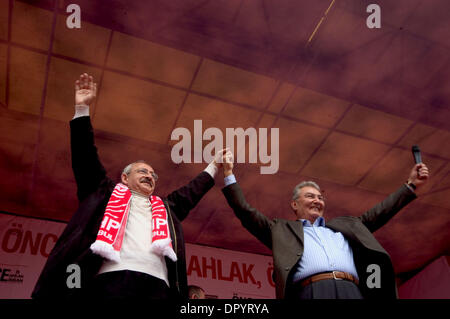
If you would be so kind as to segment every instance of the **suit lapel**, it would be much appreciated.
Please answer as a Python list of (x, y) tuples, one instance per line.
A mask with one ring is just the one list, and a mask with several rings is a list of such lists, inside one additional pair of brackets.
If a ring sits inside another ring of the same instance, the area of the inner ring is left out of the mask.
[(303, 229), (303, 225), (301, 221), (295, 221), (289, 220), (288, 219), (287, 224), (291, 231), (292, 231), (302, 244), (304, 243), (304, 236)]
[(388, 254), (380, 244), (367, 229), (363, 229), (363, 225), (358, 223), (353, 217), (342, 216), (333, 219), (327, 222), (326, 226), (331, 229), (335, 231), (341, 232), (347, 240), (351, 240), (359, 243), (365, 246), (366, 248), (380, 252), (384, 254)]

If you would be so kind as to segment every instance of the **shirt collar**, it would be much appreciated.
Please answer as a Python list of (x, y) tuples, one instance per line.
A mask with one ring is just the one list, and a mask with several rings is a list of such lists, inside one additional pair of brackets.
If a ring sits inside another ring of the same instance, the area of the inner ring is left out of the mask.
[(150, 196), (147, 196), (136, 191), (130, 189), (131, 194), (134, 196), (146, 199), (149, 199)]
[(313, 227), (311, 226), (320, 227), (325, 227), (325, 219), (323, 217), (319, 217), (314, 221), (313, 225), (309, 220), (305, 219), (300, 219), (300, 221), (302, 221), (303, 226), (306, 227)]

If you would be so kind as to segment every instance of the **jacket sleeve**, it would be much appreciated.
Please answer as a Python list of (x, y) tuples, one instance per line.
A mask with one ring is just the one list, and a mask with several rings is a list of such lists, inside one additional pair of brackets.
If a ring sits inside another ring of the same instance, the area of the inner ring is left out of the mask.
[(408, 189), (408, 186), (402, 185), (399, 189), (389, 195), (389, 196), (359, 217), (365, 226), (373, 233), (384, 225), (393, 217), (405, 206), (417, 197), (415, 193)]
[(253, 207), (247, 202), (241, 189), (238, 183), (233, 183), (222, 190), (230, 207), (232, 208), (235, 214), (240, 220), (243, 226), (253, 235), (260, 240), (263, 244), (272, 249), (272, 243), (271, 230), (272, 222), (263, 214)]
[(70, 123), (71, 137), (71, 145), (72, 167), (77, 186), (77, 194), (79, 201), (81, 201), (97, 189), (99, 185), (106, 177), (106, 172), (98, 157), (97, 149), (94, 142), (94, 137), (92, 125), (88, 116), (84, 116), (72, 120)]
[(187, 216), (190, 210), (194, 208), (205, 194), (214, 186), (214, 180), (208, 173), (203, 171), (187, 184), (169, 194), (167, 197), (168, 204), (175, 214), (180, 221), (184, 220)]

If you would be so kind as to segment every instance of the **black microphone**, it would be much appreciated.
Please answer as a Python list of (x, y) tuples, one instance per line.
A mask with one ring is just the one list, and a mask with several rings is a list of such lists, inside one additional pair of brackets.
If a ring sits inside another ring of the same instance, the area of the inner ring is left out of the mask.
[(422, 163), (421, 155), (420, 150), (418, 146), (419, 145), (413, 145), (412, 147), (412, 151), (414, 159), (416, 164), (418, 164)]

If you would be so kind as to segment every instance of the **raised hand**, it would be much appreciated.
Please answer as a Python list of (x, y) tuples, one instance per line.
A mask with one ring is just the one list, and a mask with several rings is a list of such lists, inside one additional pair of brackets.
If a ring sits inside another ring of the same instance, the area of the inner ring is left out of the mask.
[(224, 176), (226, 177), (234, 173), (232, 172), (234, 164), (233, 165), (234, 160), (233, 155), (229, 148), (227, 148), (225, 153), (223, 155), (223, 159), (222, 157), (223, 164)]
[(225, 148), (217, 152), (212, 163), (218, 168), (224, 167), (223, 168), (225, 177), (232, 174), (233, 164), (233, 155), (229, 148)]
[(75, 105), (89, 105), (95, 99), (97, 90), (97, 84), (93, 81), (93, 77), (85, 73), (79, 76), (81, 77), (75, 83)]
[(214, 163), (218, 169), (222, 167), (224, 153), (226, 153), (229, 148), (224, 148), (226, 149), (222, 149), (216, 153), (214, 159), (212, 163)]
[(419, 163), (421, 164), (416, 164), (412, 169), (409, 176), (408, 181), (412, 183), (418, 188), (422, 185), (426, 183), (429, 177), (429, 172), (428, 167), (423, 163)]

